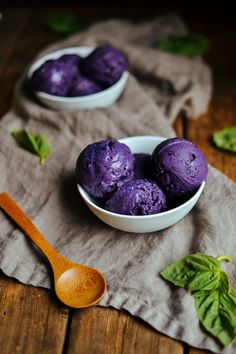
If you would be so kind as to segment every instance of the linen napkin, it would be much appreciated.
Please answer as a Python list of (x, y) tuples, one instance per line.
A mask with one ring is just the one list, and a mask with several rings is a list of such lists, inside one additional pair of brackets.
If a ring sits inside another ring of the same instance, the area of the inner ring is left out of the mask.
[[(131, 72), (126, 89), (118, 101), (109, 108), (78, 111), (54, 111), (42, 106), (29, 94), (24, 90), (24, 76), (17, 85), (13, 107), (0, 121), (0, 190), (9, 192), (55, 248), (65, 256), (74, 261), (96, 267), (103, 272), (108, 281), (108, 291), (99, 305), (128, 310), (133, 315), (141, 318), (159, 331), (196, 347), (209, 349), (217, 353), (233, 354), (236, 349), (236, 343), (223, 350), (216, 341), (202, 330), (197, 319), (193, 299), (185, 290), (174, 288), (160, 277), (159, 272), (172, 262), (185, 255), (196, 252), (200, 252), (216, 256), (224, 254), (234, 256), (233, 251), (236, 247), (235, 231), (236, 185), (216, 169), (210, 167), (208, 180), (202, 196), (193, 210), (183, 219), (175, 225), (163, 231), (144, 234), (133, 234), (116, 230), (97, 219), (87, 208), (78, 194), (74, 177), (74, 171), (76, 160), (82, 149), (90, 143), (109, 138), (117, 139), (128, 136), (141, 135), (158, 135), (169, 137), (176, 135), (170, 124), (180, 111), (185, 111), (189, 118), (194, 118), (206, 111), (211, 93), (211, 76), (209, 68), (198, 58), (193, 59), (160, 52), (153, 48), (153, 43), (169, 34), (182, 35), (186, 33), (186, 28), (179, 18), (174, 16), (167, 16), (137, 25), (118, 20), (114, 20), (96, 24), (85, 32), (73, 36), (46, 49), (42, 54), (60, 48), (74, 46), (93, 46), (103, 43), (108, 43), (123, 50), (128, 57)], [(0, 266), (4, 273), (26, 284), (50, 288), (52, 276), (48, 265), (40, 252), (4, 214), (0, 211)], [(46, 134), (54, 151), (44, 165), (40, 165), (37, 157), (19, 147), (10, 134), (12, 130), (24, 128)], [(236, 269), (230, 264), (232, 283), (236, 287)]]

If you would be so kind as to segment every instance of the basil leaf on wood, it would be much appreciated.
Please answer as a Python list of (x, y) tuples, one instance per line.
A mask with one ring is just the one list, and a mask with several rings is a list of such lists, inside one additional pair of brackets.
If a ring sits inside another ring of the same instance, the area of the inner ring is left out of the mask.
[(174, 284), (185, 288), (191, 291), (192, 296), (195, 298), (195, 305), (199, 321), (205, 329), (220, 341), (223, 346), (226, 346), (231, 343), (236, 336), (236, 292), (231, 286), (227, 273), (221, 268), (221, 260), (232, 261), (231, 257), (227, 256), (221, 256), (216, 258), (206, 255), (200, 253), (196, 253), (185, 257), (172, 264), (163, 270), (160, 274), (167, 280)]
[(173, 36), (172, 37), (171, 35), (164, 38), (157, 43), (157, 48), (161, 50), (166, 52), (173, 53), (181, 55), (192, 56), (201, 55), (207, 52), (209, 45), (208, 39), (203, 36), (199, 35), (188, 35), (179, 37)]
[(234, 126), (222, 130), (216, 131), (213, 135), (213, 140), (216, 146), (222, 149), (227, 150), (234, 152), (236, 152), (236, 126)]
[(40, 163), (42, 164), (44, 163), (46, 158), (51, 154), (51, 149), (49, 145), (48, 141), (46, 137), (38, 133), (32, 132), (30, 132), (26, 130), (18, 130), (12, 132), (12, 135), (20, 146), (25, 149), (36, 155), (40, 157)]

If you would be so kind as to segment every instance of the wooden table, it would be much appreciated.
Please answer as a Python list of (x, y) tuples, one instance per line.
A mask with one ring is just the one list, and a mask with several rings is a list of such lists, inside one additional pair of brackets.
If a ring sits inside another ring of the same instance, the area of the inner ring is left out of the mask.
[[(55, 354), (59, 353), (80, 354), (116, 354), (120, 353), (131, 354), (198, 354), (207, 352), (191, 348), (187, 345), (159, 333), (139, 319), (133, 317), (126, 312), (96, 307), (84, 310), (72, 310), (61, 304), (56, 298), (53, 292), (47, 290), (24, 285), (1, 274), (0, 279), (0, 354), (11, 354), (15, 353), (30, 354)], [(211, 138), (213, 131), (236, 124), (236, 55), (234, 42), (236, 31), (233, 19), (227, 18), (223, 19), (219, 11), (210, 18), (207, 13), (201, 14), (200, 10), (193, 13), (181, 7), (180, 12), (188, 23), (193, 31), (207, 35), (211, 42), (211, 49), (207, 59), (214, 72), (214, 89), (213, 98), (208, 113), (194, 121), (188, 122), (180, 117), (176, 120), (175, 127), (179, 136), (183, 136), (198, 144), (207, 157), (209, 162), (236, 182), (236, 155), (219, 151), (212, 145)], [(57, 10), (53, 7), (48, 9), (35, 7), (20, 9), (2, 8), (3, 19), (0, 24), (0, 117), (10, 108), (15, 82), (22, 72), (26, 65), (41, 48), (50, 43), (61, 38), (60, 35), (47, 31), (43, 25), (43, 21), (48, 12)], [(157, 14), (165, 12), (165, 8), (135, 6), (135, 10), (130, 5), (123, 9), (118, 6), (84, 6), (72, 8), (84, 24), (88, 24), (98, 19), (111, 16), (123, 16), (134, 19), (152, 17)]]

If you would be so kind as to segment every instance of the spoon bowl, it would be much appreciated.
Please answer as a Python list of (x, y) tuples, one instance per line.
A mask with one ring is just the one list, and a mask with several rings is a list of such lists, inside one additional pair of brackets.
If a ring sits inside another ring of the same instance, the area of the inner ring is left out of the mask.
[(44, 237), (19, 206), (10, 196), (8, 193), (0, 193), (0, 206), (21, 228), (30, 239), (35, 243), (48, 259), (52, 267), (54, 275), (54, 285), (56, 294), (61, 301), (68, 306), (78, 308), (83, 308), (91, 306), (100, 301), (106, 291), (106, 280), (100, 271), (94, 268), (72, 262), (64, 257), (55, 250)]
[(90, 267), (75, 264), (74, 267), (71, 268), (62, 273), (56, 281), (55, 286), (55, 290), (58, 297), (62, 302), (69, 306), (77, 308), (83, 308), (88, 307), (97, 303), (103, 296), (106, 289), (105, 280), (102, 274), (98, 271)]

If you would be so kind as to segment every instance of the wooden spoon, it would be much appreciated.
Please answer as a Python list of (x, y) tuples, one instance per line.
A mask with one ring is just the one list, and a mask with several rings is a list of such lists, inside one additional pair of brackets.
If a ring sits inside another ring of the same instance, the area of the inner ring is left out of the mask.
[(49, 243), (27, 216), (10, 196), (8, 193), (0, 193), (0, 206), (20, 227), (40, 249), (48, 259), (53, 269), (54, 277), (55, 290), (58, 297), (62, 302), (69, 306), (77, 308), (83, 308), (91, 306), (100, 301), (106, 290), (106, 281), (103, 275), (97, 270), (93, 268), (75, 263), (65, 258), (56, 251)]

